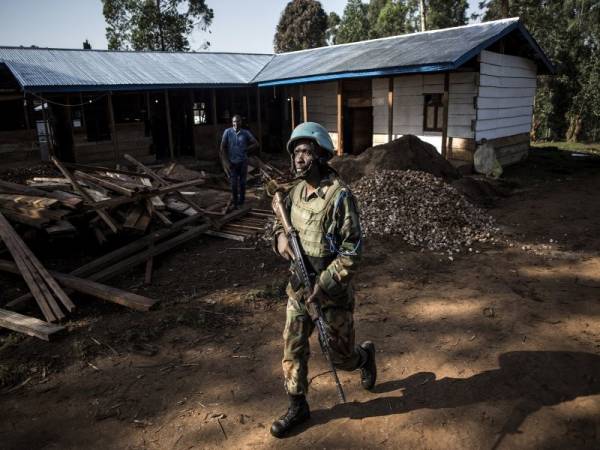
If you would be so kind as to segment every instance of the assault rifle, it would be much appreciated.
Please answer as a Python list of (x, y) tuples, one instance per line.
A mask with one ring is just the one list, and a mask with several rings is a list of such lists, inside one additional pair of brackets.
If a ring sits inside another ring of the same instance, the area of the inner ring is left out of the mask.
[[(297, 232), (292, 225), (284, 204), (284, 197), (281, 191), (274, 193), (274, 203), (273, 201), (274, 212), (282, 224), (293, 254), (293, 268), (298, 278), (302, 283), (306, 299), (312, 294), (314, 287), (314, 282), (308, 272)], [(308, 311), (318, 331), (319, 342), (322, 351), (329, 364), (336, 386), (339, 399), (341, 403), (345, 403), (346, 399), (335, 367), (331, 358), (330, 344), (330, 338), (325, 323), (320, 305), (316, 302), (312, 302), (308, 304)]]

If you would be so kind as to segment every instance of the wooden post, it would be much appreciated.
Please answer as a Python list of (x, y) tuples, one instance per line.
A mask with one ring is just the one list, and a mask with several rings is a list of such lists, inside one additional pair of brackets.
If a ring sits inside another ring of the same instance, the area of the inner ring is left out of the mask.
[(388, 83), (388, 95), (387, 99), (388, 113), (388, 142), (391, 142), (393, 138), (393, 100), (394, 82), (394, 78), (390, 76)]
[(307, 96), (304, 94), (302, 95), (303, 113), (303, 121), (306, 122), (308, 121), (307, 99)]
[(47, 102), (43, 99), (41, 100), (42, 112), (42, 116), (43, 118), (46, 142), (46, 146), (48, 151), (47, 157), (54, 155), (54, 151), (50, 134), (50, 130), (49, 119), (47, 112)]
[(338, 143), (337, 154), (341, 156), (344, 152), (344, 143), (343, 136), (344, 132), (343, 103), (343, 89), (342, 80), (338, 80), (337, 87), (337, 123)]
[(292, 130), (294, 130), (296, 126), (295, 119), (295, 111), (294, 104), (295, 100), (293, 96), (290, 97), (291, 113), (291, 120)]
[(443, 113), (442, 143), (441, 148), (442, 152), (442, 156), (448, 159), (451, 155), (447, 148), (448, 126), (448, 116), (449, 94), (449, 74), (447, 71), (444, 76), (444, 92), (442, 97)]
[(189, 91), (189, 111), (191, 115), (187, 123), (191, 124), (191, 143), (192, 149), (197, 159), (199, 155), (196, 153), (195, 136), (194, 112), (194, 101), (195, 99), (194, 92), (191, 88)]
[(218, 133), (217, 108), (216, 89), (212, 87), (211, 92), (211, 111), (213, 128), (214, 138), (217, 144), (217, 149), (220, 145)]
[(82, 120), (81, 126), (86, 129), (86, 134), (87, 132), (87, 126), (85, 117), (85, 113), (84, 109), (85, 107), (82, 93), (79, 94), (79, 95), (81, 107), (81, 122)]
[(256, 92), (256, 100), (257, 104), (256, 105), (258, 125), (258, 135), (259, 147), (258, 151), (259, 155), (262, 150), (262, 125), (261, 102), (261, 92), (259, 87), (257, 85)]
[(246, 88), (246, 95), (247, 119), (247, 124), (248, 126), (251, 120), (250, 100), (250, 88)]
[(111, 134), (115, 160), (115, 164), (117, 164), (119, 159), (119, 147), (116, 127), (115, 123), (112, 96), (112, 91), (108, 95), (108, 101), (109, 117), (111, 129)]
[(174, 149), (173, 140), (172, 127), (170, 109), (169, 95), (168, 90), (164, 91), (165, 102), (165, 106), (167, 125), (168, 137), (169, 151), (171, 159), (174, 159)]
[(26, 94), (24, 94), (23, 101), (23, 108), (25, 123), (26, 129), (30, 129), (31, 128), (29, 114), (29, 101)]

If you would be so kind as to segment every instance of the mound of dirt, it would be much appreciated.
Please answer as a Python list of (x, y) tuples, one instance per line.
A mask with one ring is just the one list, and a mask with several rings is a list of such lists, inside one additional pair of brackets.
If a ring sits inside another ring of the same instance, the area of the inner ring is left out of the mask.
[(492, 218), (479, 208), (475, 206), (453, 187), (440, 178), (420, 171), (383, 170), (375, 172), (362, 178), (351, 186), (361, 212), (361, 222), (364, 236), (374, 235), (385, 236), (398, 235), (408, 244), (435, 251), (460, 252), (461, 247), (469, 247), (476, 242), (494, 242), (498, 231)]
[(357, 156), (334, 157), (329, 164), (335, 169), (346, 183), (351, 183), (378, 170), (416, 170), (429, 173), (435, 176), (448, 180), (461, 178), (459, 172), (443, 157), (437, 151), (434, 146), (422, 141), (418, 137), (411, 135), (406, 135), (388, 143), (372, 147)]

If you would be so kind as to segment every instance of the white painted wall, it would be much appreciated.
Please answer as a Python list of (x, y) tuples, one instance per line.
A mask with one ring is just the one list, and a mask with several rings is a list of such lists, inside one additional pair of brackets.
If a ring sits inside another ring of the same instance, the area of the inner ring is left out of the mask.
[[(433, 145), (441, 152), (441, 132), (427, 132), (423, 130), (424, 94), (444, 93), (444, 74), (428, 74), (395, 77), (394, 81), (393, 104), (393, 139), (406, 134), (413, 134)], [(474, 72), (450, 73), (448, 124), (448, 137), (473, 138), (472, 123), (476, 119), (474, 103), (474, 98), (477, 94), (477, 74)], [(388, 78), (373, 79), (372, 92), (374, 131), (373, 141), (374, 145), (382, 144), (388, 142), (388, 109), (387, 105), (388, 85)]]
[(529, 59), (508, 55), (500, 54), (483, 50), (480, 56), (480, 74), (479, 89), (477, 101), (477, 118), (475, 136), (476, 140), (487, 139), (494, 139), (524, 133), (529, 133), (531, 129), (534, 99), (536, 90), (536, 81), (537, 69), (535, 63)]

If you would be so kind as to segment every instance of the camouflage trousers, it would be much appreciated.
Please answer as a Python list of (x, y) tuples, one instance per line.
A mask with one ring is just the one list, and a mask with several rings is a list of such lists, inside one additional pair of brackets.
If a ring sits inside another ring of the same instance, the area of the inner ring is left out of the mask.
[[(286, 312), (286, 322), (283, 334), (284, 348), (282, 363), (285, 387), (288, 394), (297, 395), (308, 393), (308, 362), (310, 354), (309, 338), (316, 327), (304, 305), (302, 296), (299, 292), (295, 292), (288, 286), (288, 300)], [(352, 308), (330, 307), (324, 307), (322, 310), (330, 338), (330, 346), (332, 361), (337, 369), (351, 371), (360, 367), (366, 355), (363, 355), (364, 351), (355, 345), (355, 338)]]

